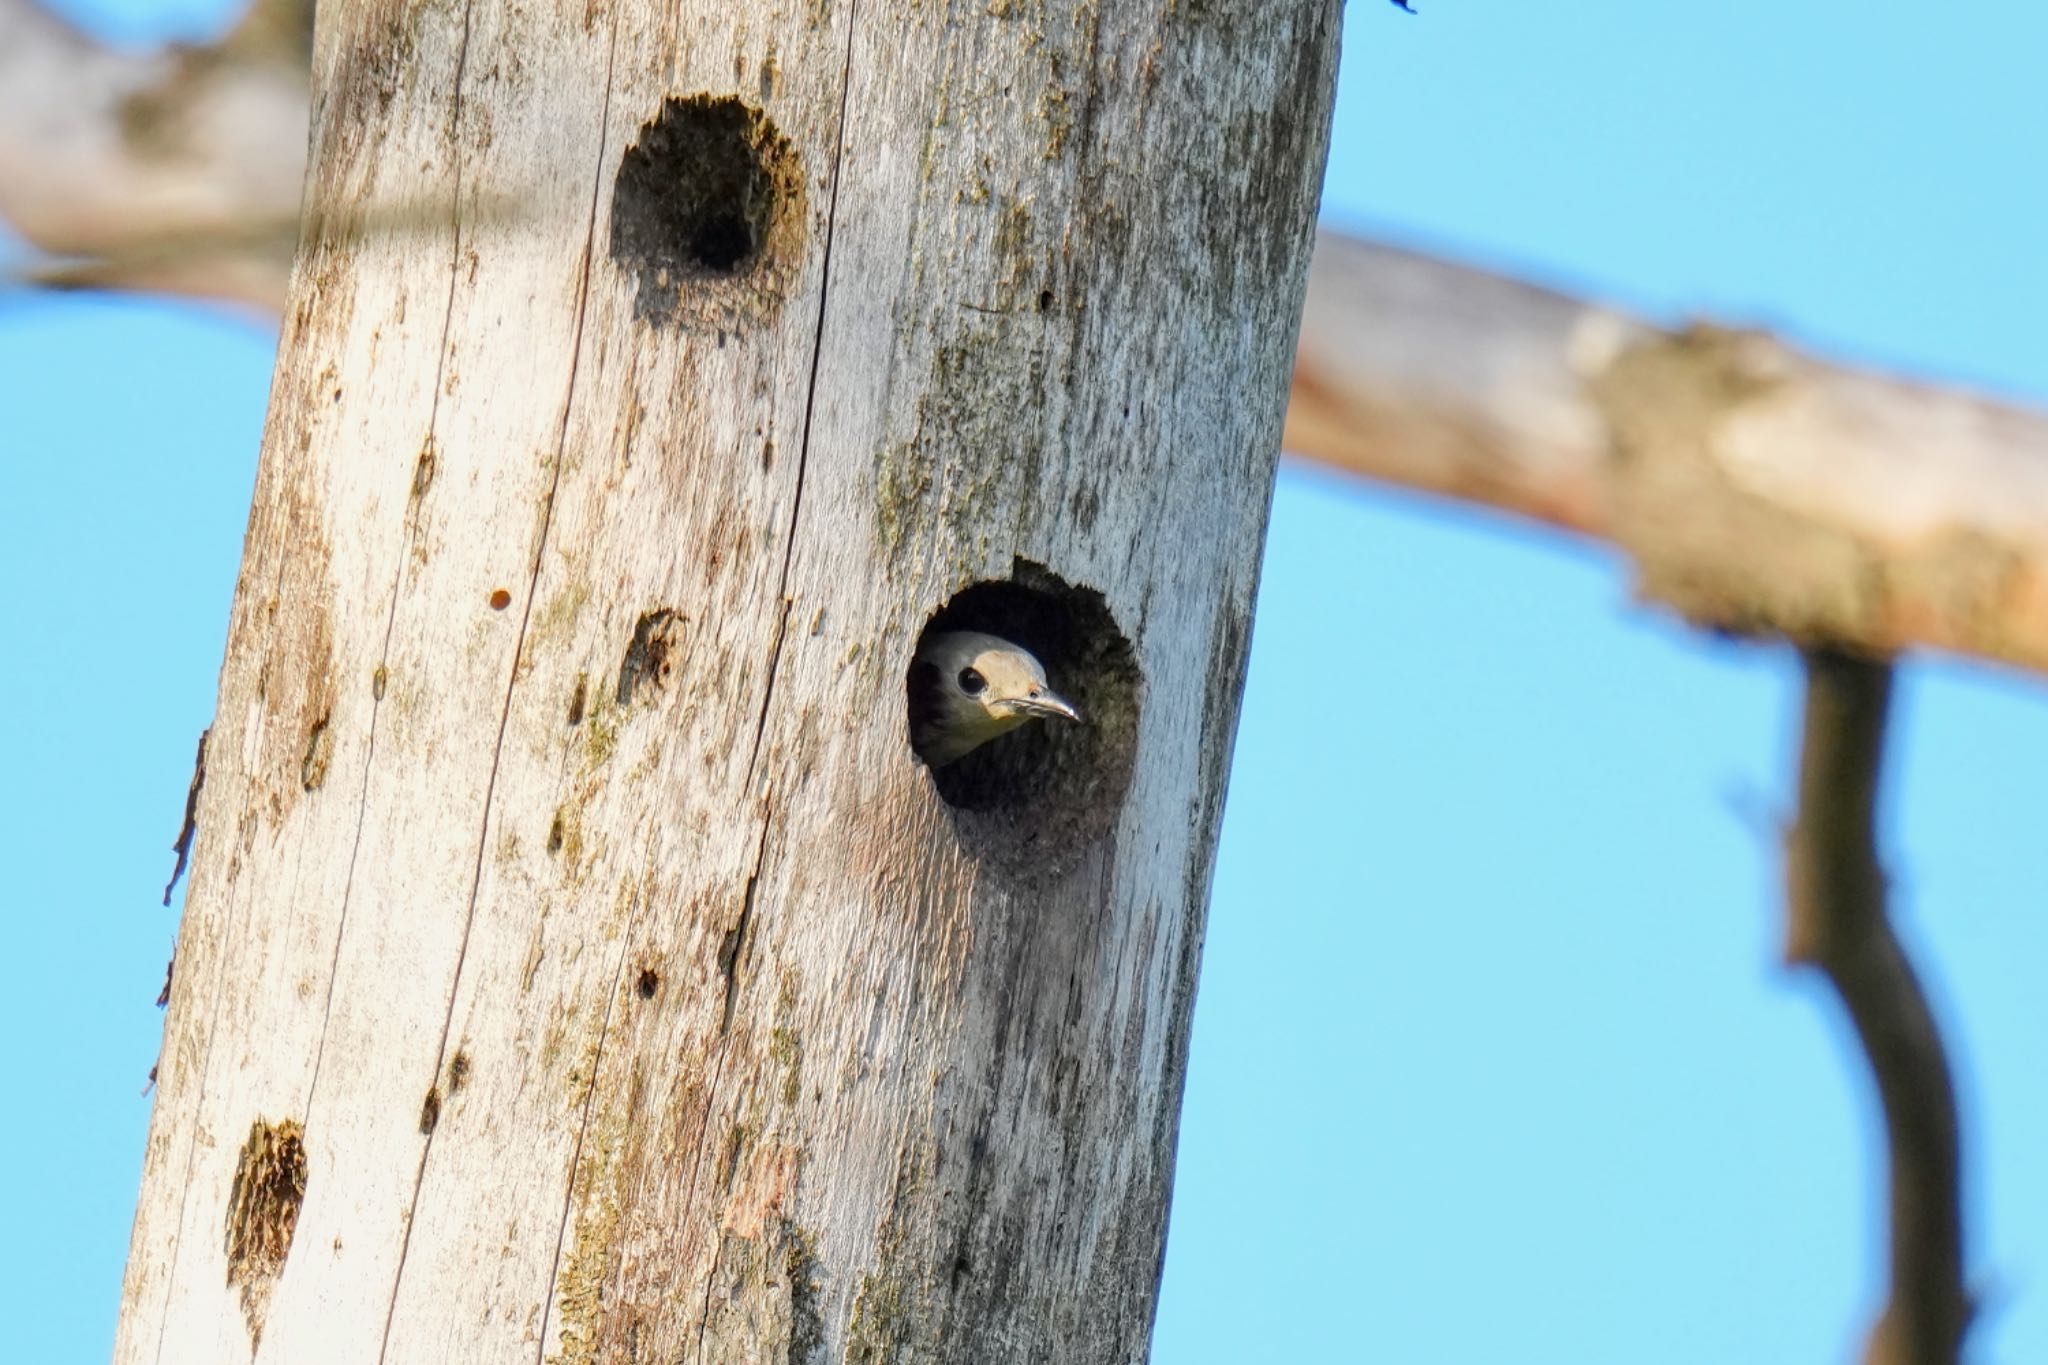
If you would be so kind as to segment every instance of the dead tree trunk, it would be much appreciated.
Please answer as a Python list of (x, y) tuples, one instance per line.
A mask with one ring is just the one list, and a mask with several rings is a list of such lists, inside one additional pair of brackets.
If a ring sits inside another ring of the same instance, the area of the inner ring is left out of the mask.
[[(401, 7), (322, 4), (308, 206), (221, 685), (116, 1354), (119, 1361), (1133, 1361), (1145, 1356), (1162, 1246), (1192, 993), (1331, 98), (1340, 8), (1329, 0), (594, 5), (565, 11), (506, 0)], [(934, 774), (907, 747), (905, 667), (933, 620), (995, 629), (1035, 648), (1087, 723), (1025, 730)]]

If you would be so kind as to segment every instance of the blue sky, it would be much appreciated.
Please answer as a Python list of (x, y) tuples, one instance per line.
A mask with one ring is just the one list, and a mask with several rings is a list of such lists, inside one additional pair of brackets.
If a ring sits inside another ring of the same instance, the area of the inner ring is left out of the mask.
[[(1165, 1365), (1295, 1360), (1613, 1365), (1847, 1360), (1881, 1289), (1875, 1102), (1831, 997), (1778, 965), (1776, 823), (1785, 816), (1798, 680), (1782, 650), (1708, 642), (1631, 603), (1624, 566), (1595, 548), (1293, 468), (1279, 487), (1203, 972), (1155, 1359)], [(1827, 353), (2048, 402), (2048, 181), (2038, 173), (2048, 12), (2013, 0), (1961, 10), (1893, 1), (1695, 5), (1419, 0), (1421, 15), (1352, 0), (1325, 216), (1677, 318), (1696, 313), (1779, 327)], [(3, 1082), (18, 1114), (0, 1141), (16, 1180), (0, 1292), (21, 1360), (106, 1358), (141, 1153), (172, 913), (157, 906), (198, 732), (209, 719), (271, 360), (268, 334), (177, 304), (0, 295), (0, 583), (0, 726), (16, 779), (0, 797), (0, 847), (16, 908), (0, 981)], [(1952, 663), (1904, 670), (1887, 825), (1900, 913), (1961, 1059), (1972, 1266), (1986, 1301), (1977, 1360), (2048, 1360), (2048, 938), (2040, 832), (2048, 798), (2048, 709), (2039, 683)], [(205, 32), (218, 1), (97, 0), (76, 10), (134, 38)]]

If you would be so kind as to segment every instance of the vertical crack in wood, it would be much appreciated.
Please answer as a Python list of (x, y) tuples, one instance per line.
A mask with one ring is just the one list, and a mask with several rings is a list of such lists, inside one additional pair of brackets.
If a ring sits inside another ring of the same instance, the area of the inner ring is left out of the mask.
[(736, 1002), (740, 964), (744, 953), (759, 881), (764, 863), (767, 839), (773, 818), (772, 800), (764, 797), (758, 842), (753, 866), (745, 884), (740, 915), (722, 946), (719, 961), (725, 980), (725, 990), (719, 1033), (722, 1039), (729, 1031)]
[[(569, 1161), (569, 1178), (565, 1183), (562, 1212), (559, 1221), (535, 1347), (534, 1365), (545, 1365), (548, 1335), (556, 1304), (568, 1231), (573, 1219), (584, 1147), (597, 1095), (614, 1009), (624, 987), (624, 978), (630, 956), (622, 934), (619, 955), (591, 1059), (588, 1082), (579, 1113)], [(614, 16), (613, 41), (615, 52), (616, 20)]]
[[(585, 244), (578, 283), (567, 379), (546, 496), (542, 505), (540, 532), (536, 537), (519, 627), (515, 637), (483, 799), (483, 814), (469, 893), (439, 1042), (435, 1054), (434, 1076), (441, 1075), (475, 917), (505, 739), (520, 671), (519, 664), (529, 632), (554, 514), (580, 370), (588, 308), (598, 210), (602, 189), (615, 70), (617, 21), (613, 15), (608, 46), (606, 76), (600, 110), (591, 194), (586, 219)], [(393, 1277), (378, 1357), (380, 1364), (386, 1358), (416, 1217), (408, 1216)], [(422, 1143), (407, 1211), (415, 1215), (433, 1142), (431, 1132)], [(470, 7), (465, 5), (463, 42), (458, 64), (454, 102), (458, 121), (470, 36)], [(580, 1150), (584, 1125), (579, 1124), (577, 1145)], [(611, 1003), (608, 995), (605, 1019), (608, 1028)], [(568, 1182), (573, 1196), (574, 1165)], [(552, 1304), (554, 1277), (551, 1277), (549, 1299)], [(587, 1122), (589, 1094), (584, 1114)], [(590, 1095), (595, 1093), (594, 1076)], [(620, 967), (623, 971), (623, 946)]]
[(696, 1337), (696, 1360), (699, 1365), (703, 1365), (704, 1349), (704, 1337), (708, 1327), (709, 1312), (713, 1293), (718, 1277), (718, 1267), (724, 1251), (724, 1236), (720, 1235), (714, 1247), (711, 1267), (705, 1276), (704, 1290), (699, 1307), (700, 1314)]
[[(778, 671), (792, 603), (785, 594), (781, 599), (767, 673), (767, 682), (756, 720), (756, 726), (747, 767), (741, 786), (742, 793), (751, 790), (766, 729), (769, 712), (769, 701)], [(783, 573), (785, 588), (789, 564), (786, 552)], [(794, 546), (795, 528), (793, 519), (790, 536), (790, 545)], [(801, 466), (798, 477), (801, 484)]]
[[(800, 520), (802, 497), (812, 435), (830, 289), (832, 255), (845, 146), (854, 49), (859, 26), (858, 0), (850, 0), (846, 13), (847, 35), (842, 63), (841, 90), (822, 249), (818, 310), (814, 329), (801, 435), (797, 445), (796, 485), (777, 590), (780, 615), (757, 719), (757, 729), (745, 781), (750, 787), (764, 737), (778, 673), (787, 618), (792, 605), (787, 592)], [(690, 1174), (678, 1223), (694, 1214), (697, 1177), (703, 1166), (705, 1146), (716, 1110), (728, 1048), (717, 1047), (705, 1093), (704, 1115), (690, 1164)], [(773, 818), (772, 806), (764, 800), (756, 860), (747, 885), (740, 922), (735, 931), (733, 969), (736, 974), (739, 946), (751, 919), (756, 884), (763, 868), (768, 827)], [(726, 1039), (735, 1002), (735, 978), (729, 974), (719, 1038)], [(702, 1365), (708, 1310), (697, 1324), (697, 1358)]]
[[(432, 482), (435, 466), (434, 452), (457, 294), (462, 274), (462, 205), (463, 167), (459, 137), (463, 108), (462, 88), (466, 76), (472, 29), (472, 7), (465, 2), (461, 38), (457, 47), (450, 129), (452, 167), (449, 218), (451, 241), (448, 282), (429, 404), (427, 431), (411, 476), (378, 660), (389, 659), (406, 567), (420, 531), (420, 503)], [(378, 687), (373, 693), (361, 780), (356, 798), (356, 827), (352, 838), (323, 1000), (322, 1021), (306, 1095), (307, 1118), (310, 1122), (322, 1068), (333, 999), (367, 813), (370, 787), (385, 691)]]
[[(462, 275), (462, 152), (460, 140), (463, 109), (463, 92), (473, 31), (473, 3), (465, 3), (451, 96), (450, 136), (452, 172), (450, 272), (430, 406), (425, 450), (431, 451), (437, 430), (455, 303)], [(326, 1007), (308, 1095), (308, 1116), (311, 1120), (331, 1011), (333, 984), (338, 977), (341, 946), (346, 934), (347, 913), (367, 810), (370, 773), (374, 765), (374, 739), (383, 701), (373, 699), (369, 743), (358, 801), (357, 830), (351, 850), (332, 962), (328, 973)], [(419, 528), (418, 503), (424, 491), (416, 466), (413, 496), (407, 499), (405, 516), (410, 525), (395, 568), (381, 658), (389, 659), (405, 565)], [(414, 1220), (407, 1216), (379, 1343), (379, 1363), (386, 1357)], [(429, 1133), (418, 1156), (408, 1214), (415, 1208), (433, 1138)], [(485, 822), (488, 826), (490, 787), (486, 785)], [(455, 982), (451, 982), (449, 1007), (452, 1011)], [(496, 778), (496, 757), (494, 753), (491, 781)], [(461, 955), (459, 951), (456, 978), (459, 982)], [(437, 1050), (435, 1076), (441, 1070)], [(427, 466), (430, 483), (432, 465)]]
[(830, 290), (832, 254), (837, 224), (837, 209), (843, 163), (854, 44), (858, 28), (858, 0), (847, 9), (847, 36), (842, 68), (842, 85), (832, 162), (831, 185), (821, 251), (819, 301), (814, 330), (791, 512), (776, 594), (783, 612), (773, 645), (761, 701), (754, 744), (747, 771), (749, 784), (764, 736), (779, 670), (783, 635), (789, 609), (788, 587), (800, 520), (812, 433)]
[[(341, 951), (368, 805), (368, 794), (383, 696), (374, 695), (366, 734), (363, 773), (356, 800), (356, 827), (352, 837), (322, 1007), (322, 1021), (305, 1094), (306, 1119), (310, 1123), (322, 1066)], [(452, 236), (449, 282), (428, 417), (428, 443), (436, 427), (461, 261), (461, 161), (459, 144), (454, 151), (450, 220)], [(199, 1145), (195, 1142), (187, 1152), (177, 1220), (173, 1230), (167, 1277), (170, 1283), (179, 1283), (183, 1238)], [(221, 1005), (227, 992), (211, 988), (201, 994), (211, 1002), (198, 1093), (207, 1094)], [(415, 522), (400, 551), (389, 594), (381, 658), (388, 657), (411, 537), (418, 530)], [(460, 128), (462, 84), (466, 71), (471, 32), (471, 10), (464, 4), (462, 36), (457, 51), (451, 128)], [(171, 1316), (167, 1311), (161, 1318), (154, 1360), (161, 1365)], [(216, 977), (229, 969), (228, 954), (224, 951), (213, 954)], [(416, 496), (407, 500), (406, 520), (413, 521)]]

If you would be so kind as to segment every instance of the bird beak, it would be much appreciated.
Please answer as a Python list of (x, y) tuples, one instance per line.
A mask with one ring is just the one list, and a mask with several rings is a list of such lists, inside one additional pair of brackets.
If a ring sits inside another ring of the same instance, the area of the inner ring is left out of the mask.
[(1078, 711), (1064, 699), (1048, 689), (1042, 691), (1034, 697), (1020, 699), (1014, 704), (1026, 714), (1043, 717), (1058, 717), (1075, 722), (1081, 720)]

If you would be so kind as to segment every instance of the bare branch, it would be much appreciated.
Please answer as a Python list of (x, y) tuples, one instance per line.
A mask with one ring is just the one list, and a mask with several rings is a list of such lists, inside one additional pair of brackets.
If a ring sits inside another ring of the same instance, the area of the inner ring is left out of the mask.
[(1286, 432), (1287, 449), (1363, 476), (1496, 508), (1617, 544), (1637, 561), (1640, 593), (1710, 628), (1850, 643), (1878, 654), (1928, 646), (2048, 670), (2048, 416), (1968, 395), (1825, 365), (1762, 335), (1699, 326), (1675, 334), (1555, 292), (1391, 248), (1323, 233), (1314, 258)]
[(1495, 508), (1589, 535), (1604, 535), (1610, 522), (1603, 431), (1574, 353), (1593, 350), (1609, 354), (1648, 331), (1629, 320), (1552, 291), (1394, 248), (1324, 231), (1318, 236), (1296, 358), (1284, 445), (1291, 452), (1372, 479)]
[(1891, 677), (1891, 666), (1823, 648), (1804, 652), (1807, 680), (1798, 819), (1787, 841), (1787, 957), (1792, 962), (1820, 967), (1841, 996), (1870, 1062), (1884, 1111), (1890, 1170), (1890, 1295), (1865, 1353), (1867, 1365), (1954, 1365), (1972, 1311), (1963, 1278), (1957, 1120), (1951, 1075), (1939, 1033), (1915, 973), (1887, 918), (1886, 880), (1876, 850), (1875, 813)]
[(106, 48), (30, 0), (0, 0), (0, 214), (49, 259), (25, 272), (33, 282), (72, 287), (129, 288), (227, 299), (275, 311), (280, 308), (296, 235), (308, 124), (305, 22), (311, 8), (294, 0), (265, 0), (218, 46), (133, 53)]

